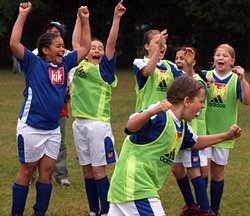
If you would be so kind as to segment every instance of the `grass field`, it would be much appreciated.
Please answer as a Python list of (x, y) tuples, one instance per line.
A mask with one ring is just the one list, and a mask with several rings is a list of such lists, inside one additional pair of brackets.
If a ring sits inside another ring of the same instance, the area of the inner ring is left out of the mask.
[[(14, 177), (17, 172), (18, 166), (17, 153), (15, 141), (16, 125), (18, 113), (23, 99), (22, 94), (24, 83), (22, 74), (12, 74), (8, 69), (0, 72), (0, 97), (1, 101), (0, 112), (0, 204), (0, 216), (5, 216), (9, 215), (11, 204), (11, 188), (13, 183)], [(249, 119), (250, 107), (240, 105), (239, 118), (239, 124), (243, 130), (242, 137), (237, 140), (235, 149), (231, 151), (229, 164), (226, 168), (226, 173), (225, 188), (221, 208), (221, 216), (246, 216), (250, 215), (250, 197), (248, 189), (250, 188), (250, 123)], [(68, 151), (68, 167), (72, 186), (66, 188), (59, 185), (53, 180), (53, 190), (50, 204), (47, 216), (66, 216), (87, 215), (88, 210), (82, 174), (76, 157), (72, 134), (72, 124), (73, 118), (69, 117), (67, 124), (67, 128), (66, 139)], [(118, 87), (114, 89), (113, 93), (112, 108), (112, 126), (116, 141), (116, 149), (119, 154), (121, 145), (125, 135), (123, 131), (128, 115), (134, 112), (135, 97), (134, 86), (134, 78), (131, 71), (120, 71), (117, 73), (119, 81)], [(163, 205), (166, 211), (168, 216), (177, 216), (184, 203), (173, 177), (170, 173), (169, 177), (160, 193)], [(35, 199), (35, 189), (33, 184), (30, 189), (26, 205), (25, 215), (31, 215), (33, 203)], [(111, 177), (114, 165), (108, 166), (108, 175)], [(250, 73), (247, 78), (250, 82)]]

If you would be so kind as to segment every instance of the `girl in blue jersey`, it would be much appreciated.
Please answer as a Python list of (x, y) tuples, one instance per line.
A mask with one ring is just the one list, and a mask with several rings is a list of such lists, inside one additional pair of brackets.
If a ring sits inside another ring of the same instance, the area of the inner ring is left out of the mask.
[[(214, 78), (215, 82), (208, 87), (206, 120), (207, 128), (207, 134), (212, 134), (219, 133), (232, 124), (237, 122), (238, 109), (239, 101), (246, 105), (250, 105), (250, 88), (245, 76), (245, 72), (243, 68), (239, 66), (234, 66), (235, 60), (235, 52), (232, 46), (228, 44), (221, 44), (215, 49), (214, 56), (214, 70), (204, 72), (207, 78)], [(210, 168), (211, 172), (211, 187), (210, 191), (211, 201), (211, 208), (218, 214), (224, 186), (224, 167), (228, 164), (229, 152), (234, 146), (234, 140), (222, 142), (211, 148), (211, 164)]]
[[(76, 150), (80, 165), (82, 166), (86, 192), (90, 211), (89, 215), (93, 216), (98, 215), (106, 215), (109, 209), (109, 204), (107, 200), (107, 194), (109, 187), (109, 180), (106, 173), (106, 165), (116, 162), (116, 153), (114, 147), (114, 139), (110, 123), (111, 114), (110, 107), (110, 102), (112, 94), (112, 87), (117, 86), (117, 79), (115, 75), (116, 57), (115, 48), (119, 30), (120, 20), (125, 13), (126, 9), (123, 5), (121, 0), (114, 9), (113, 21), (107, 41), (105, 50), (103, 43), (97, 39), (92, 39), (90, 52), (88, 53), (87, 58), (80, 63), (77, 68), (73, 69), (74, 73), (72, 78), (71, 89), (71, 113), (76, 119), (73, 123), (74, 141), (76, 146)], [(77, 37), (73, 37), (73, 47), (78, 47), (78, 42)], [(78, 36), (77, 32), (79, 28), (76, 28), (74, 36)]]
[(137, 94), (136, 102), (136, 106), (135, 110), (139, 111), (144, 108), (151, 104), (164, 99), (167, 90), (173, 82), (174, 78), (183, 75), (183, 71), (178, 69), (175, 64), (169, 61), (164, 59), (165, 54), (167, 49), (166, 41), (168, 36), (166, 29), (161, 32), (158, 30), (151, 30), (147, 31), (144, 35), (143, 41), (144, 59), (136, 58), (133, 63), (133, 70), (135, 74), (136, 78), (136, 96)]
[(186, 121), (191, 121), (204, 106), (205, 94), (205, 88), (201, 83), (188, 76), (184, 75), (175, 79), (168, 91), (167, 99), (150, 106), (141, 112), (131, 115), (126, 125), (125, 132), (129, 135), (125, 138), (120, 155), (113, 174), (107, 199), (111, 202), (109, 216), (138, 215), (152, 215), (163, 216), (165, 213), (161, 204), (158, 193), (164, 182), (166, 176), (173, 163), (174, 159), (180, 148), (185, 149), (185, 148), (200, 149), (228, 139), (233, 139), (240, 136), (241, 130), (237, 125), (233, 125), (228, 132), (209, 136), (205, 135), (201, 136), (196, 135)]
[(48, 208), (52, 189), (51, 180), (53, 171), (55, 166), (59, 151), (61, 138), (59, 123), (60, 115), (64, 101), (67, 87), (67, 74), (71, 68), (77, 65), (88, 53), (90, 46), (89, 12), (87, 8), (82, 6), (78, 9), (78, 15), (80, 18), (82, 26), (82, 46), (72, 52), (66, 56), (63, 56), (65, 51), (63, 39), (59, 35), (51, 33), (46, 33), (41, 36), (38, 41), (38, 56), (35, 55), (21, 44), (21, 37), (25, 21), (33, 5), (29, 2), (25, 2), (19, 4), (19, 14), (13, 28), (10, 40), (10, 47), (13, 54), (20, 62), (24, 69), (25, 78), (24, 101), (19, 115), (17, 127), (17, 143), (20, 166), (12, 188), (12, 204), (11, 215), (23, 215), (27, 196), (29, 188), (28, 186), (34, 171), (38, 166), (39, 174), (36, 184), (36, 201), (33, 207), (34, 211), (33, 215), (45, 215)]
[[(206, 154), (207, 149), (201, 150), (196, 150), (186, 149), (180, 151), (175, 159), (174, 163), (172, 167), (172, 171), (177, 181), (178, 185), (186, 203), (181, 212), (180, 216), (192, 216), (193, 214), (206, 215), (214, 215), (214, 213), (210, 210), (210, 206), (206, 190), (207, 183), (208, 169), (208, 160)], [(199, 81), (207, 88), (207, 79), (203, 80), (204, 78), (199, 67), (199, 60), (197, 51), (191, 47), (182, 47), (176, 50), (175, 62), (177, 67), (185, 71), (187, 75)], [(198, 135), (206, 135), (206, 124), (205, 120), (206, 108), (206, 101), (205, 106), (198, 114), (190, 123), (194, 131)], [(195, 193), (197, 205), (196, 205), (189, 182), (189, 177), (193, 185)], [(193, 54), (193, 58), (188, 61), (187, 62), (185, 57), (187, 51)]]

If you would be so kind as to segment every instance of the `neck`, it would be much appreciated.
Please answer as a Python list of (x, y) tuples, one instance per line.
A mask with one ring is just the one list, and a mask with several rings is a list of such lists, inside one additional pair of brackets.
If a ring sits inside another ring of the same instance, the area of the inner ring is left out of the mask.
[(182, 118), (183, 114), (182, 116), (183, 111), (183, 107), (181, 106), (176, 105), (172, 105), (170, 109), (178, 120), (179, 121), (180, 121), (184, 118)]

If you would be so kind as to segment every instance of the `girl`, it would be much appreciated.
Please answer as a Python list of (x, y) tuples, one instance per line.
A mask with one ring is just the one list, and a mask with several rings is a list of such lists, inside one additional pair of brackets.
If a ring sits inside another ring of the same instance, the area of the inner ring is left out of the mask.
[[(221, 132), (230, 125), (237, 122), (238, 108), (238, 101), (240, 101), (246, 105), (250, 105), (250, 91), (248, 83), (245, 77), (245, 72), (243, 68), (239, 66), (234, 66), (235, 60), (235, 52), (232, 46), (228, 44), (221, 44), (215, 49), (214, 56), (214, 70), (204, 72), (207, 78), (215, 78), (215, 83), (209, 85), (207, 99), (207, 110), (206, 114), (207, 132), (209, 134), (213, 134)], [(220, 143), (212, 148), (211, 149), (211, 187), (210, 191), (211, 199), (211, 208), (218, 214), (224, 186), (224, 169), (228, 162), (230, 149), (234, 147), (235, 140), (230, 140)]]
[(150, 106), (141, 112), (133, 114), (127, 122), (125, 132), (129, 135), (125, 138), (120, 155), (113, 174), (107, 200), (111, 201), (109, 216), (138, 215), (154, 215), (161, 216), (166, 215), (159, 199), (158, 192), (162, 186), (169, 170), (180, 147), (185, 148), (200, 149), (225, 140), (235, 138), (240, 136), (241, 130), (237, 125), (233, 125), (228, 132), (207, 136), (196, 136), (185, 121), (191, 121), (204, 106), (205, 94), (205, 88), (201, 83), (188, 76), (184, 75), (175, 79), (168, 91), (167, 99)]
[[(205, 150), (196, 150), (186, 149), (180, 151), (176, 157), (174, 163), (172, 167), (172, 171), (177, 180), (177, 183), (184, 198), (186, 205), (182, 210), (181, 216), (190, 216), (194, 214), (205, 215), (214, 215), (210, 208), (209, 202), (206, 190), (207, 185), (208, 167), (208, 162)], [(176, 53), (175, 62), (178, 68), (183, 69), (186, 73), (188, 75), (199, 81), (207, 88), (206, 82), (200, 77), (201, 71), (199, 67), (199, 60), (197, 51), (191, 47), (180, 47)], [(205, 123), (206, 105), (207, 104), (205, 101), (205, 106), (191, 122), (188, 123), (192, 126), (194, 132), (198, 135), (206, 135), (206, 121)], [(189, 182), (189, 177), (193, 185), (196, 197), (197, 205), (195, 203), (192, 192)], [(185, 58), (186, 52), (189, 52), (193, 56), (188, 63)]]
[(34, 215), (45, 215), (48, 208), (52, 189), (51, 181), (52, 175), (59, 151), (61, 137), (59, 123), (60, 115), (64, 101), (67, 85), (67, 75), (68, 71), (84, 58), (88, 53), (90, 46), (89, 12), (87, 8), (82, 6), (78, 10), (78, 16), (80, 17), (82, 26), (82, 46), (68, 55), (63, 57), (65, 51), (63, 39), (59, 35), (51, 33), (46, 33), (41, 36), (38, 41), (38, 56), (35, 55), (20, 43), (23, 27), (27, 17), (31, 10), (32, 6), (31, 2), (25, 2), (19, 4), (19, 14), (13, 28), (10, 40), (10, 47), (13, 54), (20, 62), (24, 69), (26, 86), (23, 93), (24, 97), (24, 101), (19, 115), (17, 127), (17, 142), (20, 165), (12, 190), (12, 206), (11, 215), (23, 215), (27, 196), (29, 188), (28, 186), (34, 171), (38, 166), (39, 174), (36, 184), (36, 201), (33, 207), (34, 211)]
[(136, 106), (135, 110), (139, 111), (151, 104), (163, 100), (166, 96), (167, 89), (169, 88), (173, 81), (175, 77), (183, 75), (183, 71), (178, 69), (175, 64), (169, 61), (163, 59), (167, 49), (166, 40), (168, 36), (167, 34), (167, 30), (163, 30), (161, 33), (159, 30), (148, 30), (144, 35), (143, 43), (144, 53), (144, 59), (135, 59), (133, 63), (133, 70), (135, 74), (136, 78), (136, 93), (137, 97), (136, 102)]
[[(76, 146), (76, 150), (80, 165), (81, 165), (85, 182), (85, 187), (90, 210), (90, 215), (106, 215), (109, 209), (109, 204), (107, 201), (107, 194), (109, 187), (109, 181), (106, 172), (106, 165), (116, 161), (116, 153), (114, 147), (114, 139), (110, 123), (111, 112), (110, 112), (111, 88), (117, 86), (117, 79), (115, 75), (116, 54), (115, 49), (119, 28), (120, 20), (127, 9), (122, 5), (123, 1), (120, 1), (115, 8), (114, 13), (112, 26), (107, 40), (107, 44), (104, 53), (104, 44), (99, 40), (94, 38), (91, 42), (91, 48), (86, 60), (85, 58), (74, 71), (71, 88), (71, 106), (72, 116), (77, 117), (73, 123), (74, 141)], [(73, 47), (78, 46), (78, 38), (73, 36)], [(74, 36), (78, 36), (77, 31), (80, 29), (76, 27)], [(101, 208), (99, 208), (99, 198), (100, 200)]]

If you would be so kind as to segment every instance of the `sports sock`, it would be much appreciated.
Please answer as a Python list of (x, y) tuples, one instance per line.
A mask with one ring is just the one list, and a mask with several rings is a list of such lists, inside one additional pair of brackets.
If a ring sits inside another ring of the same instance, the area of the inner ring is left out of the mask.
[(29, 187), (28, 186), (24, 186), (14, 183), (12, 187), (12, 206), (11, 215), (19, 214), (23, 214), (25, 207), (27, 196), (29, 189)]
[(207, 189), (208, 181), (208, 176), (204, 177), (203, 176), (203, 181), (204, 179), (206, 189)]
[(109, 187), (109, 181), (106, 175), (104, 178), (97, 180), (95, 180), (96, 182), (97, 189), (100, 200), (101, 206), (101, 214), (107, 214), (109, 210), (109, 204), (107, 200), (107, 195)]
[(224, 180), (220, 181), (217, 181), (211, 180), (211, 187), (210, 191), (211, 201), (211, 209), (216, 212), (220, 211), (219, 210), (219, 208), (223, 192), (224, 186)]
[(197, 177), (191, 180), (192, 183), (194, 188), (196, 197), (197, 203), (200, 207), (200, 210), (203, 212), (208, 212), (210, 209), (209, 202), (206, 189), (205, 183), (202, 177), (200, 176)]
[(34, 206), (33, 205), (34, 212), (36, 216), (44, 216), (48, 208), (51, 195), (52, 189), (52, 185), (50, 184), (46, 184), (38, 182), (36, 182), (36, 202)]
[(87, 196), (88, 201), (89, 203), (89, 207), (91, 212), (95, 212), (96, 214), (97, 215), (99, 211), (99, 203), (98, 194), (96, 186), (96, 183), (94, 178), (88, 179), (85, 178), (85, 188)]
[(187, 206), (194, 206), (195, 204), (194, 198), (192, 192), (190, 185), (188, 176), (186, 175), (185, 177), (179, 180), (177, 180), (177, 183), (179, 187), (185, 201)]

